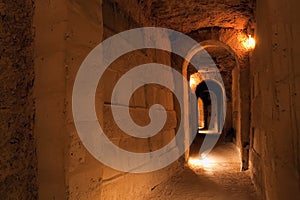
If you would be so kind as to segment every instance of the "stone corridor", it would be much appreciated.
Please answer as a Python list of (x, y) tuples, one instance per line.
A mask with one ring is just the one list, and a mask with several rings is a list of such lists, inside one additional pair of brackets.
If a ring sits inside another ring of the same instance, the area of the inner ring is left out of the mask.
[[(300, 200), (300, 59), (300, 0), (43, 0), (0, 0), (0, 200), (197, 200)], [(212, 138), (220, 137), (213, 151), (209, 155), (197, 154), (205, 136)]]

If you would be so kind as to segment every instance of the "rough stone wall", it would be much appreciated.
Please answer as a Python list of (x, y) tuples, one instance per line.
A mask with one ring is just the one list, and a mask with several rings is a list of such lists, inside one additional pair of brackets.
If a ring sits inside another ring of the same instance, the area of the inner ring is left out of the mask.
[[(105, 38), (138, 24), (130, 19), (127, 15), (112, 4), (104, 4), (100, 1), (58, 0), (52, 0), (48, 2), (37, 1), (34, 24), (36, 28), (35, 49), (36, 53), (35, 58), (36, 82), (35, 92), (36, 104), (36, 125), (39, 167), (38, 173), (39, 185), (39, 198), (47, 199), (134, 199), (145, 194), (158, 184), (174, 173), (177, 169), (178, 163), (157, 172), (137, 175), (122, 173), (105, 166), (96, 160), (84, 147), (77, 134), (72, 115), (72, 91), (75, 78), (80, 65), (91, 50)], [(105, 126), (109, 136), (116, 136), (109, 139), (126, 149), (134, 151), (146, 151), (158, 149), (167, 142), (175, 135), (176, 120), (171, 92), (158, 86), (148, 86), (140, 88), (133, 96), (131, 100), (131, 114), (138, 123), (147, 123), (148, 118), (143, 116), (148, 116), (148, 108), (155, 102), (166, 106), (170, 120), (169, 125), (156, 137), (150, 141), (137, 141), (127, 137), (122, 137), (122, 133), (117, 129), (110, 115), (110, 95), (115, 81), (129, 69), (145, 62), (155, 61), (162, 63), (169, 64), (171, 55), (165, 52), (160, 53), (151, 51), (136, 51), (132, 55), (118, 59), (105, 73), (102, 80), (105, 84), (99, 84), (96, 99), (96, 106), (99, 121)]]
[[(133, 152), (150, 152), (161, 148), (170, 142), (175, 135), (175, 129), (177, 125), (176, 116), (174, 109), (172, 93), (167, 89), (158, 85), (146, 85), (135, 91), (130, 101), (130, 113), (133, 120), (138, 124), (144, 126), (150, 122), (148, 114), (150, 106), (157, 103), (165, 107), (167, 111), (167, 122), (163, 129), (155, 136), (147, 139), (137, 139), (126, 134), (117, 127), (111, 114), (111, 97), (112, 91), (117, 81), (129, 70), (139, 65), (152, 62), (164, 64), (170, 66), (171, 57), (170, 53), (157, 50), (151, 50), (137, 50), (122, 56), (113, 63), (105, 73), (99, 84), (101, 85), (98, 91), (98, 96), (102, 95), (104, 104), (102, 117), (102, 123), (106, 134), (113, 143), (126, 150)], [(103, 167), (103, 185), (101, 197), (104, 199), (134, 199), (141, 198), (150, 191), (154, 187), (169, 177), (176, 171), (179, 163), (175, 162), (174, 164), (164, 169), (155, 172), (142, 174), (125, 174), (111, 169), (107, 167)], [(104, 1), (103, 7), (104, 39), (122, 31), (133, 28), (139, 27), (139, 24), (136, 22), (116, 5), (110, 1)], [(160, 77), (172, 83), (173, 81), (172, 72), (169, 77)], [(122, 106), (121, 101), (117, 100), (117, 105)], [(162, 42), (168, 41), (168, 38), (162, 38)]]
[(67, 21), (66, 1), (56, 0), (47, 1), (37, 0), (35, 3), (34, 25), (35, 29), (35, 80), (34, 95), (36, 100), (35, 109), (36, 107), (35, 120), (35, 131), (37, 143), (38, 171), (39, 199), (64, 199), (66, 196), (65, 171), (64, 158), (65, 146), (67, 142), (67, 135), (65, 123), (65, 94), (66, 88), (65, 52), (66, 46), (65, 42)]
[[(178, 162), (171, 166), (153, 173), (139, 174), (130, 174), (114, 170), (104, 165), (95, 159), (85, 148), (79, 138), (75, 129), (72, 114), (71, 96), (75, 77), (81, 63), (90, 51), (102, 40), (122, 31), (139, 26), (137, 22), (133, 21), (125, 12), (121, 10), (114, 4), (109, 1), (105, 1), (101, 3), (94, 1), (87, 2), (75, 1), (68, 2), (68, 25), (66, 31), (66, 57), (65, 61), (67, 77), (66, 104), (67, 131), (69, 136), (65, 159), (66, 177), (66, 186), (68, 198), (73, 199), (136, 199), (141, 197), (151, 191), (151, 189), (170, 176), (177, 170)], [(130, 69), (138, 65), (156, 61), (160, 63), (169, 64), (170, 60), (170, 55), (164, 52), (160, 53), (151, 50), (147, 51), (136, 51), (125, 55), (116, 60), (105, 72), (100, 81), (97, 89), (96, 98), (96, 110), (99, 121), (109, 139), (116, 145), (129, 151), (136, 152), (147, 152), (156, 150), (166, 144), (175, 135), (176, 119), (173, 107), (173, 101), (171, 92), (158, 86), (147, 86), (139, 88), (133, 95), (130, 102), (130, 113), (134, 121), (140, 125), (145, 125), (149, 123), (148, 112), (149, 107), (154, 103), (162, 104), (167, 109), (169, 121), (168, 125), (155, 137), (146, 140), (130, 137), (121, 131), (114, 122), (110, 109), (112, 91), (119, 78)], [(171, 82), (173, 77), (169, 77)]]
[[(67, 26), (65, 34), (66, 53), (64, 63), (65, 61), (66, 79), (66, 117), (66, 131), (65, 133), (68, 137), (65, 146), (65, 170), (67, 197), (69, 199), (101, 199), (101, 190), (103, 179), (103, 171), (104, 165), (99, 162), (91, 156), (82, 143), (75, 128), (72, 113), (72, 92), (76, 74), (81, 64), (90, 51), (98, 44), (100, 43), (103, 37), (102, 3), (102, 1), (94, 0), (91, 1), (67, 0)], [(95, 106), (98, 108), (101, 106), (97, 105)]]
[(299, 183), (300, 171), (300, 161), (299, 157), (300, 147), (299, 127), (300, 107), (300, 61), (299, 57), (300, 49), (300, 41), (299, 36), (300, 30), (299, 21), (299, 1), (293, 0), (265, 0), (257, 2), (256, 18), (257, 22), (256, 34), (257, 46), (253, 54), (251, 61), (252, 95), (252, 130), (251, 161), (253, 177), (257, 187), (267, 200), (298, 199), (300, 194), (300, 187)]
[(34, 24), (36, 28), (35, 49), (36, 53), (35, 57), (36, 79), (35, 93), (36, 99), (36, 128), (38, 149), (39, 173), (39, 199), (100, 199), (100, 188), (102, 181), (102, 171), (103, 166), (90, 155), (82, 144), (75, 129), (72, 114), (72, 90), (76, 74), (82, 62), (87, 55), (102, 39), (102, 12), (101, 1), (53, 0), (46, 2), (42, 0), (36, 2), (36, 8)]
[(34, 101), (32, 91), (34, 80), (33, 49), (32, 47), (33, 41), (32, 20), (34, 3), (30, 0), (0, 0), (0, 89), (1, 93), (0, 100), (0, 191), (0, 199), (37, 199), (37, 166), (35, 137), (33, 132), (34, 116)]

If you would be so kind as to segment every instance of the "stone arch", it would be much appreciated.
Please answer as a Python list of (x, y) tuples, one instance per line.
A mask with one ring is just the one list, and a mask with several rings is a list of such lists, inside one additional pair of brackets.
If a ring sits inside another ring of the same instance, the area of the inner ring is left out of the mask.
[(234, 57), (238, 68), (240, 67), (240, 60), (236, 51), (234, 51), (232, 47), (229, 45), (221, 41), (215, 40), (207, 40), (200, 42), (200, 48), (198, 45), (189, 52), (188, 53), (184, 61), (182, 69), (182, 73), (185, 78), (187, 78), (187, 71), (189, 63), (193, 56), (197, 54), (197, 53), (210, 47), (219, 47), (223, 48), (231, 53)]
[[(202, 87), (202, 89), (204, 89), (208, 90), (206, 83), (210, 84), (212, 91), (204, 91), (204, 93), (208, 93), (211, 103), (211, 105), (217, 105), (216, 108), (212, 107), (211, 114), (212, 112), (211, 118), (212, 116), (211, 121), (213, 121), (212, 126), (213, 127), (207, 127), (207, 130), (202, 130), (197, 132), (201, 133), (210, 134), (221, 134), (222, 129), (221, 128), (220, 124), (222, 123), (220, 122), (225, 120), (226, 106), (223, 105), (226, 104), (226, 100), (225, 102), (226, 97), (225, 88), (221, 86), (223, 85), (221, 83), (216, 80), (208, 78), (207, 79), (203, 79), (198, 85), (195, 92), (197, 97), (202, 99), (201, 94), (204, 94), (198, 90)], [(204, 100), (203, 105), (205, 106), (206, 102)], [(221, 94), (219, 93), (223, 94), (221, 96), (215, 94)], [(219, 116), (217, 112), (221, 114)]]
[[(237, 43), (238, 39), (235, 40), (231, 39), (227, 39), (231, 37), (224, 37), (220, 36), (220, 40), (210, 39), (199, 42), (201, 46), (196, 47), (191, 49), (187, 55), (183, 63), (182, 68), (182, 76), (188, 80), (188, 69), (190, 60), (199, 52), (211, 47), (217, 47), (222, 48), (229, 52), (234, 57), (237, 71), (234, 77), (236, 83), (239, 85), (241, 73), (241, 68), (247, 68), (246, 59), (248, 54), (240, 49), (239, 48)], [(236, 114), (237, 118), (236, 127), (240, 135), (242, 130), (247, 130), (247, 123), (244, 128), (242, 128), (241, 115), (240, 111), (242, 110), (246, 111), (244, 115), (249, 115), (247, 108), (247, 106), (243, 106), (240, 104), (241, 100), (241, 92), (239, 87), (237, 87), (238, 93), (236, 97), (238, 113)], [(250, 133), (246, 132), (242, 134), (245, 134), (239, 136), (237, 143), (241, 150), (242, 169), (248, 169), (248, 162), (247, 162), (249, 158), (247, 153), (243, 150), (244, 138), (248, 137)], [(187, 125), (189, 122), (189, 114), (188, 107), (184, 107), (185, 113), (184, 121), (186, 129), (186, 135), (188, 137), (188, 132), (191, 128)], [(189, 100), (188, 92), (188, 88), (184, 85), (184, 98), (185, 104), (188, 104)], [(185, 159), (187, 160), (189, 156), (189, 148), (186, 148), (187, 150), (185, 154)], [(185, 139), (185, 144), (189, 144), (189, 138), (187, 137)], [(244, 118), (249, 120), (249, 117)], [(245, 107), (244, 109), (241, 107)]]

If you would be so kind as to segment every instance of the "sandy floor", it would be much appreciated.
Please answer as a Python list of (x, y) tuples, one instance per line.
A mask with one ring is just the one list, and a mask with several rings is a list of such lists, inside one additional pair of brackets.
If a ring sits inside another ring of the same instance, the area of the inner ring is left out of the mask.
[(201, 160), (198, 154), (193, 154), (188, 166), (180, 173), (176, 175), (166, 182), (163, 183), (154, 188), (149, 196), (144, 199), (147, 200), (198, 200), (196, 199), (206, 200), (259, 200), (256, 194), (248, 172), (241, 172), (238, 151), (233, 143), (228, 143), (224, 144), (219, 144), (206, 158)]

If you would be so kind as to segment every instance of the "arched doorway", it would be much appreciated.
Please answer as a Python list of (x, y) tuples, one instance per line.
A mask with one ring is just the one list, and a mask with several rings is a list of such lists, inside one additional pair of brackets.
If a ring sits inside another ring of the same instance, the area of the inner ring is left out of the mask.
[[(182, 71), (183, 76), (187, 78), (190, 82), (190, 86), (193, 91), (195, 91), (195, 96), (186, 96), (186, 102), (188, 103), (190, 98), (197, 98), (198, 106), (198, 132), (205, 134), (223, 134), (221, 138), (224, 139), (226, 135), (230, 135), (233, 139), (233, 127), (236, 127), (235, 123), (238, 124), (238, 118), (233, 119), (233, 113), (237, 116), (232, 104), (238, 102), (239, 95), (232, 92), (233, 88), (232, 85), (238, 83), (238, 75), (239, 65), (238, 58), (234, 51), (226, 44), (222, 42), (214, 40), (208, 40), (200, 43), (203, 47), (191, 50), (183, 64)], [(197, 71), (191, 65), (190, 67), (189, 62), (195, 55), (201, 51), (205, 51), (209, 54), (215, 62), (217, 67), (217, 71), (211, 70), (210, 66), (205, 69)], [(221, 119), (223, 116), (225, 121), (226, 114), (228, 117), (225, 122), (224, 129), (223, 131), (220, 125)], [(211, 105), (212, 101), (217, 101), (215, 111), (211, 110)], [(222, 93), (223, 99), (214, 98), (216, 93)], [(214, 88), (214, 91), (208, 91), (204, 84), (209, 84), (210, 88)], [(213, 74), (219, 72), (222, 76), (221, 80), (217, 79), (219, 78)], [(186, 161), (189, 158), (190, 150), (188, 150), (185, 155)], [(194, 76), (199, 76), (200, 78), (192, 80), (193, 84), (191, 84), (191, 78)], [(210, 120), (217, 123), (212, 123), (212, 127), (208, 127)], [(223, 83), (224, 79), (224, 87), (217, 83)], [(189, 116), (188, 109), (185, 116)], [(227, 101), (225, 101), (227, 96), (229, 97)], [(235, 90), (235, 92), (239, 92), (239, 90)], [(216, 111), (218, 115), (214, 114)]]
[[(198, 133), (207, 134), (220, 134), (222, 130), (222, 122), (225, 118), (224, 107), (223, 103), (225, 94), (224, 88), (221, 87), (216, 81), (212, 80), (205, 80), (198, 84), (196, 88), (195, 93), (197, 99), (198, 105)], [(208, 89), (207, 84), (210, 84), (210, 90)], [(220, 93), (222, 95), (216, 95)], [(217, 106), (211, 106), (215, 104)]]

